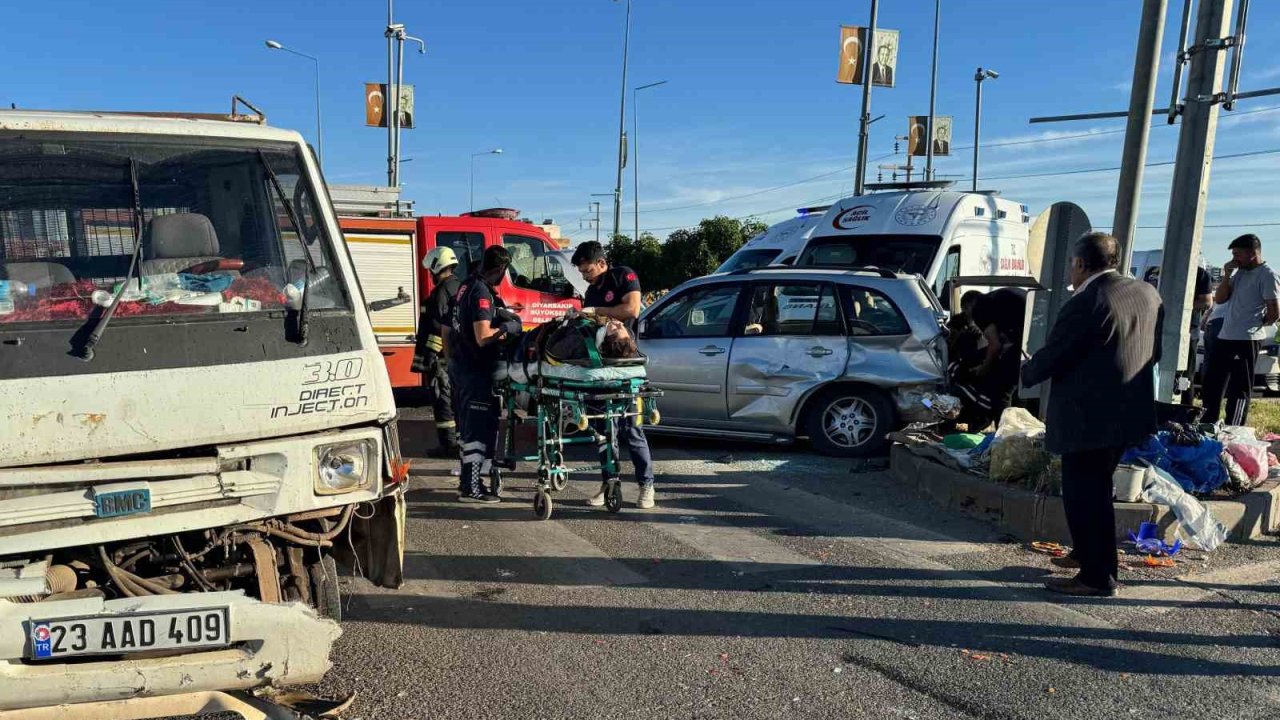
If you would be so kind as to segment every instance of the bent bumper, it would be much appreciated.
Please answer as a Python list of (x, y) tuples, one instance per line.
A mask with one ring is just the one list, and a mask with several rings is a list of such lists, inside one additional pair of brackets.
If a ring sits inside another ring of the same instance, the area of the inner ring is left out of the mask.
[[(122, 700), (129, 698), (215, 690), (247, 689), (269, 685), (299, 684), (318, 681), (330, 667), (329, 652), (342, 631), (336, 622), (318, 617), (315, 612), (301, 603), (269, 604), (248, 598), (239, 592), (216, 592), (108, 600), (90, 599), (34, 603), (13, 603), (0, 599), (0, 711), (64, 704)], [(230, 607), (230, 648), (161, 657), (80, 662), (24, 662), (29, 641), (29, 623), (33, 620), (92, 615), (189, 610), (225, 606)]]

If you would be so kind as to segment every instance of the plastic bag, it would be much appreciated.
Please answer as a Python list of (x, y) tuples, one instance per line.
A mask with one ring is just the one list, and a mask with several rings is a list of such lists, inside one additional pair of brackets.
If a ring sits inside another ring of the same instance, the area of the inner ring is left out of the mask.
[(1012, 481), (1034, 476), (1043, 470), (1049, 463), (1050, 457), (1044, 447), (1045, 425), (1024, 409), (1013, 407), (1003, 411), (991, 445), (990, 478), (999, 481)]
[(1269, 464), (1267, 458), (1268, 450), (1265, 444), (1252, 444), (1240, 442), (1231, 442), (1226, 445), (1226, 450), (1248, 477), (1252, 484), (1265, 479)]
[(1186, 535), (1188, 540), (1205, 551), (1212, 551), (1225, 541), (1227, 534), (1226, 526), (1214, 518), (1206, 506), (1181, 488), (1177, 481), (1165, 471), (1157, 467), (1149, 467), (1144, 482), (1143, 499), (1147, 502), (1169, 506), (1173, 511), (1179, 522), (1179, 532)]
[(1144, 461), (1165, 471), (1186, 491), (1201, 493), (1211, 492), (1227, 483), (1229, 478), (1220, 458), (1223, 451), (1222, 443), (1206, 438), (1195, 445), (1179, 445), (1168, 431), (1162, 431), (1148, 438), (1141, 444), (1126, 450), (1121, 459), (1121, 463), (1134, 464)]

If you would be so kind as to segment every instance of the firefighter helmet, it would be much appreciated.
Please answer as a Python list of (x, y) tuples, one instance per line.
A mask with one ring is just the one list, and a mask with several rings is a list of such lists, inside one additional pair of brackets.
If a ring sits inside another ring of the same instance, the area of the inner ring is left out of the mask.
[(437, 274), (451, 267), (457, 266), (459, 262), (453, 250), (449, 247), (441, 246), (433, 249), (424, 257), (422, 263), (424, 268), (428, 270), (433, 274)]

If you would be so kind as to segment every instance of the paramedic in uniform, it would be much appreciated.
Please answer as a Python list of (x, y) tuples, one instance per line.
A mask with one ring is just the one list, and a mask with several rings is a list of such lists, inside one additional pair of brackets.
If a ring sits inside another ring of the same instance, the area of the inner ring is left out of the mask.
[[(583, 242), (576, 250), (571, 261), (589, 284), (584, 301), (584, 314), (594, 314), (599, 317), (621, 321), (633, 336), (641, 307), (641, 287), (636, 273), (629, 268), (622, 266), (610, 267), (604, 249), (598, 241)], [(638, 417), (632, 417), (619, 424), (619, 429), (628, 448), (640, 489), (637, 506), (642, 509), (652, 508), (654, 504), (654, 478), (650, 451)], [(602, 506), (605, 502), (605, 484), (588, 502), (590, 506)]]
[(450, 359), (448, 369), (456, 395), (461, 447), (461, 473), (459, 501), (474, 503), (499, 503), (498, 488), (484, 486), (484, 477), (491, 470), (499, 427), (500, 406), (494, 394), (493, 376), (499, 357), (499, 343), (508, 336), (518, 335), (521, 330), (519, 320), (494, 323), (503, 302), (495, 290), (510, 266), (510, 254), (504, 246), (491, 246), (485, 250), (480, 268), (473, 272), (461, 286), (454, 307), (452, 330), (449, 336)]
[(446, 352), (447, 340), (452, 318), (453, 305), (461, 285), (461, 279), (456, 276), (458, 260), (453, 250), (445, 245), (434, 249), (423, 258), (422, 265), (432, 275), (434, 289), (422, 307), (419, 323), (420, 333), (416, 347), (412, 369), (425, 375), (425, 380), (432, 393), (432, 405), (439, 445), (428, 453), (429, 457), (444, 458), (457, 457), (459, 452), (458, 436)]

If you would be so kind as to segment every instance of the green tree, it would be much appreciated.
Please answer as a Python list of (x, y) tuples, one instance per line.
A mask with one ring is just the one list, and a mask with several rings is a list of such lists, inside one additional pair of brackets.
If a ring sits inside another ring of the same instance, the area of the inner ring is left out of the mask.
[(664, 268), (663, 245), (656, 237), (649, 233), (643, 233), (637, 242), (626, 235), (615, 236), (606, 247), (606, 254), (610, 264), (629, 267), (637, 273), (644, 290), (667, 288)]

